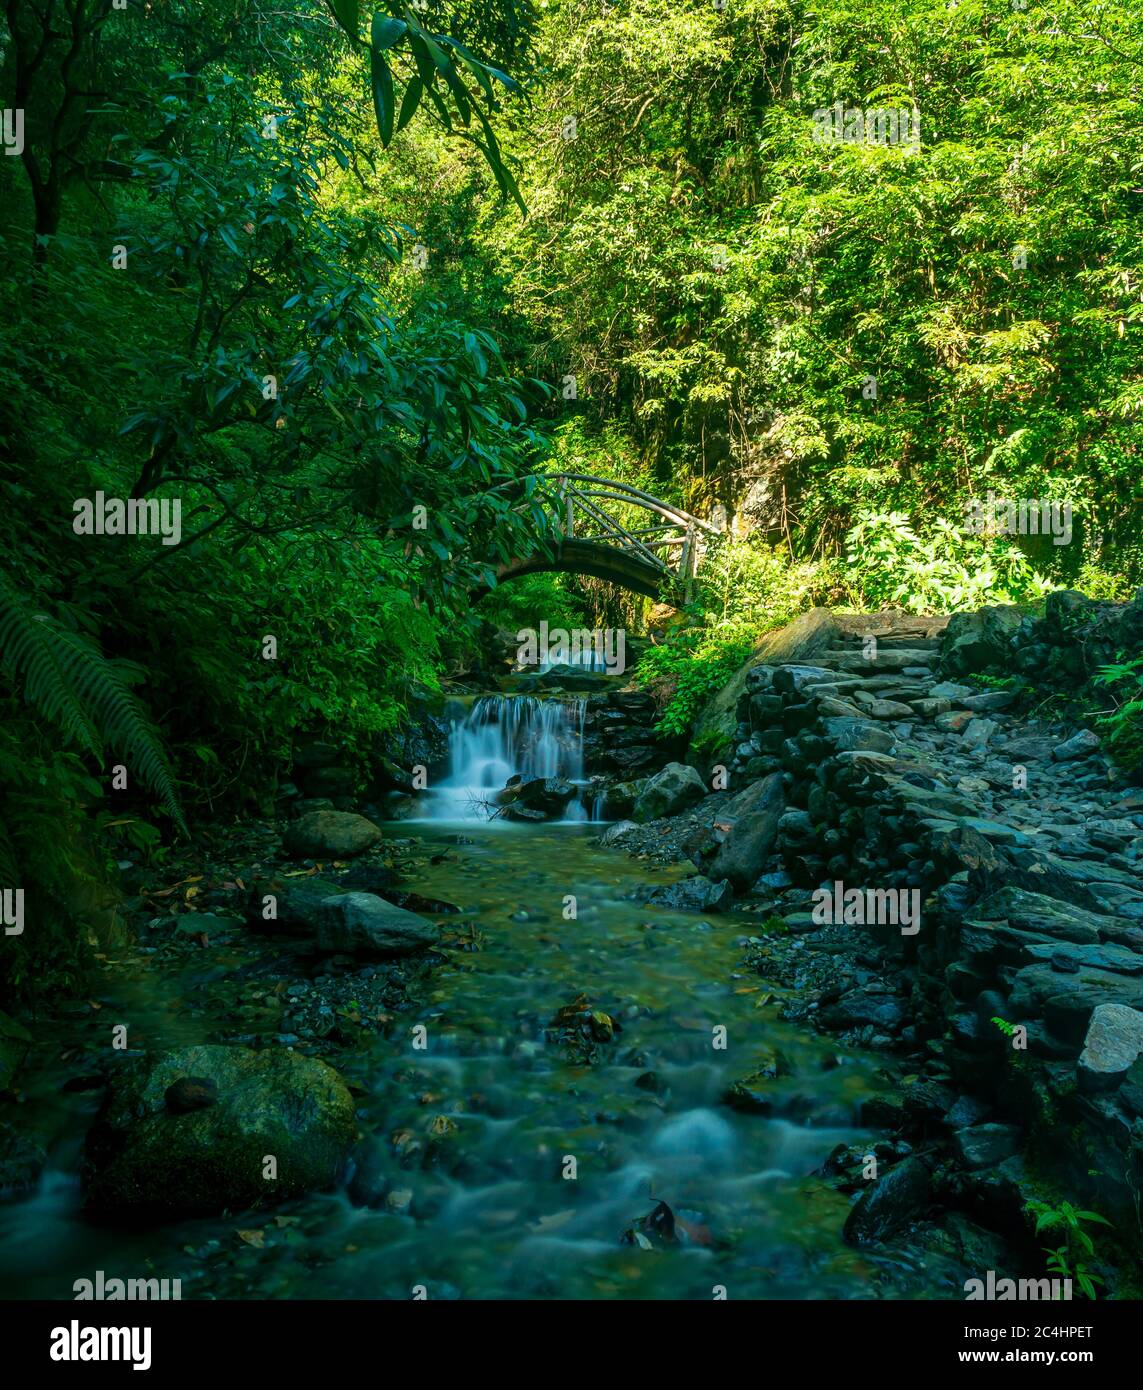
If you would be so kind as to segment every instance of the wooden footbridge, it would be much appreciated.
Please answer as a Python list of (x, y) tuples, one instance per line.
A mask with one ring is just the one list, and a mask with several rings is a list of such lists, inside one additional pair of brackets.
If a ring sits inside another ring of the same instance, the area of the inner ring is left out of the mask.
[(498, 584), (531, 573), (558, 571), (590, 575), (653, 598), (658, 597), (666, 580), (680, 580), (685, 587), (694, 575), (704, 549), (721, 529), (628, 484), (580, 474), (545, 475), (541, 486), (552, 512), (553, 542), (540, 550), (498, 567)]

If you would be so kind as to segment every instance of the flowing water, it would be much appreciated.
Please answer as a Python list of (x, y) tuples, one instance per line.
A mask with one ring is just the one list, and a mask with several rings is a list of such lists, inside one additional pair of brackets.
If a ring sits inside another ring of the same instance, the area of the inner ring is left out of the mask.
[[(495, 697), (480, 700), (453, 732), (451, 771), (429, 821), (385, 827), (408, 887), (461, 908), (441, 921), (447, 960), (413, 976), (412, 1006), (355, 1046), (325, 1053), (355, 1091), (360, 1128), (370, 1139), (369, 1182), (380, 1207), (357, 1206), (345, 1190), (310, 1196), (274, 1209), (130, 1230), (90, 1224), (83, 1218), (78, 1181), (82, 1137), (98, 1106), (98, 1089), (62, 1089), (106, 1044), (106, 1020), (129, 1022), (135, 1044), (157, 1049), (234, 1037), (245, 1025), (220, 983), (242, 976), (280, 995), (305, 978), (319, 988), (331, 969), (361, 970), (350, 960), (335, 968), (317, 955), (283, 956), (251, 936), (191, 957), (124, 952), (93, 1015), (83, 1002), (86, 1036), (71, 1036), (66, 1018), (44, 1026), (25, 1088), (28, 1107), (50, 1149), (49, 1171), (34, 1196), (0, 1206), (0, 1297), (70, 1298), (73, 1281), (96, 1276), (180, 1278), (184, 1297), (409, 1298), (418, 1286), (442, 1298), (714, 1298), (839, 1298), (939, 1296), (957, 1288), (965, 1273), (927, 1254), (855, 1251), (840, 1239), (850, 1199), (815, 1173), (838, 1143), (870, 1145), (880, 1137), (859, 1127), (861, 1102), (891, 1085), (874, 1054), (852, 1052), (780, 1019), (783, 989), (739, 968), (750, 917), (699, 915), (638, 904), (639, 890), (682, 877), (687, 867), (659, 868), (596, 844), (594, 826), (474, 821), (472, 808), (513, 775), (582, 778), (582, 702)], [(566, 1050), (548, 1030), (554, 1015), (581, 994), (620, 1026), (591, 1056)], [(740, 1113), (723, 1102), (729, 1084), (766, 1065), (779, 1073), (764, 1084), (770, 1113)], [(663, 1200), (677, 1219), (678, 1243), (652, 1250), (623, 1237)]]
[[(449, 766), (445, 777), (431, 786), (425, 794), (428, 820), (488, 820), (497, 810), (496, 794), (503, 790), (510, 777), (517, 774), (525, 781), (537, 778), (566, 780), (582, 790), (584, 783), (583, 735), (586, 701), (582, 698), (544, 699), (523, 695), (486, 695), (476, 700), (463, 719), (454, 721), (449, 740)], [(581, 821), (592, 817), (578, 795), (568, 806), (565, 819)]]

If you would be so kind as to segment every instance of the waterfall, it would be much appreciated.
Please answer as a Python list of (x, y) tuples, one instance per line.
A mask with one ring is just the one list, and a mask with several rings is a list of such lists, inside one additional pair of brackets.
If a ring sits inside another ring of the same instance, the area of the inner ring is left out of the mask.
[(485, 819), (497, 808), (496, 796), (515, 774), (527, 781), (535, 778), (556, 779), (576, 785), (578, 795), (568, 805), (563, 819), (588, 820), (588, 812), (579, 800), (578, 789), (584, 782), (583, 738), (586, 701), (582, 698), (540, 700), (531, 696), (493, 695), (478, 698), (463, 721), (454, 722), (449, 738), (449, 766), (445, 779), (429, 790), (429, 818), (446, 820)]

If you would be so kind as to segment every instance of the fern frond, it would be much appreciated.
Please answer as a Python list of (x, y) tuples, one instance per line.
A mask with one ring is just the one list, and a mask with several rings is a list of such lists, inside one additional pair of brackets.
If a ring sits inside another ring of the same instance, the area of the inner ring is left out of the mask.
[(116, 663), (108, 659), (91, 638), (63, 627), (49, 613), (37, 613), (6, 576), (0, 574), (0, 666), (14, 681), (23, 680), (25, 700), (39, 715), (56, 726), (67, 739), (96, 758), (101, 758), (105, 744), (124, 757), (143, 784), (157, 796), (184, 834), (186, 827), (173, 777), (160, 738)]
[(97, 729), (64, 669), (58, 637), (59, 631), (47, 614), (34, 612), (30, 604), (5, 575), (0, 574), (0, 666), (14, 679), (23, 677), (26, 702), (84, 751), (97, 758), (101, 753), (101, 743)]

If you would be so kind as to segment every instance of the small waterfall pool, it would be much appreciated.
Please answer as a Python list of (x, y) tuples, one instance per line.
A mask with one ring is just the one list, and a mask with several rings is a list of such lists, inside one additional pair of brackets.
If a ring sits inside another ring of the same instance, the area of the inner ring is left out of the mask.
[(512, 778), (553, 780), (569, 784), (575, 791), (563, 810), (563, 821), (597, 820), (595, 800), (588, 791), (584, 768), (584, 726), (587, 701), (582, 697), (556, 697), (543, 699), (528, 695), (484, 695), (475, 701), (464, 719), (455, 721), (450, 735), (448, 771), (444, 779), (428, 786), (423, 794), (426, 810), (414, 819), (438, 821), (491, 820), (501, 810), (500, 796)]

